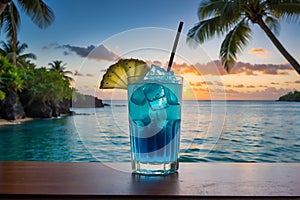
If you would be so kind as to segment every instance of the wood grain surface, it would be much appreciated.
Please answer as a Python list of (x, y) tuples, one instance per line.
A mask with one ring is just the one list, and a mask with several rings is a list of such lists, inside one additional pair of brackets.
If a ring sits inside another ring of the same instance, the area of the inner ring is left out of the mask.
[(137, 197), (146, 196), (158, 197), (168, 196), (172, 197), (223, 196), (300, 196), (300, 164), (294, 163), (180, 163), (180, 169), (178, 173), (167, 176), (151, 176), (135, 175), (130, 172), (130, 163), (103, 163), (99, 162), (79, 163), (49, 162), (0, 162), (0, 199), (7, 197), (16, 198), (22, 195), (27, 195), (32, 198), (44, 196), (57, 197), (69, 196), (70, 197), (105, 197), (128, 196)]

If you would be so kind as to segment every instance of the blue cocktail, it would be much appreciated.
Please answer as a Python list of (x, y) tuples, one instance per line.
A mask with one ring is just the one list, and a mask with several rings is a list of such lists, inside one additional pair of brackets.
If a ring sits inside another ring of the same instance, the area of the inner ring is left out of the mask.
[(134, 173), (149, 174), (168, 174), (176, 172), (178, 168), (180, 139), (181, 106), (182, 92), (182, 76), (166, 75), (157, 76), (153, 75), (143, 79), (140, 77), (128, 77), (128, 95), (129, 113), (130, 135), (131, 146), (132, 168)]

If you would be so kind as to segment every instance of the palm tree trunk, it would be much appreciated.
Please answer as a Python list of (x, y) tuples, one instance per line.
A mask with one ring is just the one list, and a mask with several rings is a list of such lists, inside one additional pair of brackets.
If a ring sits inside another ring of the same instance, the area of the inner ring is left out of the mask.
[(299, 64), (287, 51), (280, 42), (266, 25), (262, 19), (259, 19), (257, 23), (264, 31), (276, 47), (279, 51), (287, 60), (298, 73), (299, 75), (300, 73), (300, 66)]
[[(17, 26), (15, 21), (13, 20), (15, 19), (13, 15), (14, 15), (14, 14), (13, 10), (10, 10), (10, 13), (12, 22), (12, 26), (13, 32), (11, 38), (11, 42), (10, 40), (12, 47), (12, 64), (16, 66), (16, 55), (17, 51), (16, 53), (17, 47)], [(10, 6), (9, 8), (11, 9), (14, 7)]]

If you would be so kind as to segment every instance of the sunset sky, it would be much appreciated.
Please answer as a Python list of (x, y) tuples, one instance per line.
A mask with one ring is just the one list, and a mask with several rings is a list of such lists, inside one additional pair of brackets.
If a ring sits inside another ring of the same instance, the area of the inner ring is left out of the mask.
[[(27, 43), (29, 47), (27, 51), (36, 54), (38, 59), (34, 61), (38, 66), (46, 66), (54, 60), (61, 60), (67, 64), (67, 68), (74, 73), (74, 86), (83, 93), (95, 95), (104, 99), (116, 98), (123, 99), (127, 96), (124, 92), (98, 91), (98, 87), (105, 69), (119, 57), (134, 57), (165, 66), (169, 58), (169, 51), (171, 50), (179, 21), (184, 21), (184, 25), (173, 67), (174, 71), (184, 76), (185, 80), (185, 91), (184, 98), (189, 99), (203, 99), (258, 100), (276, 99), (287, 92), (300, 89), (300, 76), (294, 71), (261, 30), (257, 26), (253, 26), (252, 38), (247, 47), (238, 57), (238, 62), (229, 74), (221, 67), (219, 59), (219, 51), (223, 37), (211, 39), (199, 47), (193, 48), (186, 43), (186, 35), (189, 29), (197, 22), (197, 10), (200, 0), (98, 0), (44, 0), (54, 11), (56, 18), (53, 24), (45, 30), (38, 29), (27, 17), (22, 15), (22, 24), (19, 34), (19, 40), (23, 43)], [(295, 59), (300, 62), (300, 24), (287, 24), (281, 23), (281, 30), (278, 38)]]

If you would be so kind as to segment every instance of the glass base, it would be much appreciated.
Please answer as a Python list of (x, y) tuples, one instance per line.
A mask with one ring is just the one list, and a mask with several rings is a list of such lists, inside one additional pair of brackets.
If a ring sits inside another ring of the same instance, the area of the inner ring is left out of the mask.
[(179, 160), (178, 158), (175, 162), (161, 163), (145, 163), (133, 160), (132, 163), (132, 167), (133, 173), (148, 175), (166, 175), (174, 173), (178, 170), (179, 166)]

